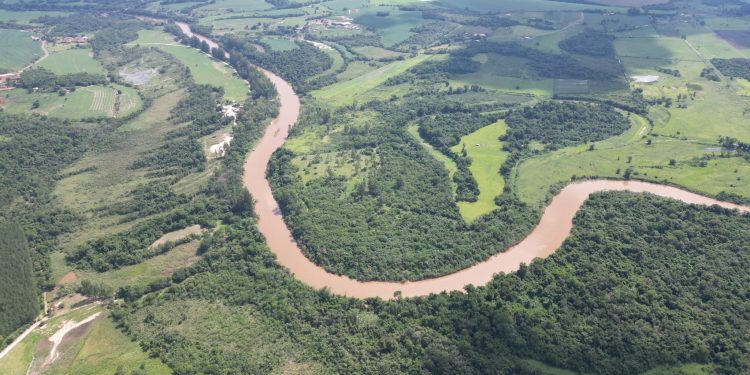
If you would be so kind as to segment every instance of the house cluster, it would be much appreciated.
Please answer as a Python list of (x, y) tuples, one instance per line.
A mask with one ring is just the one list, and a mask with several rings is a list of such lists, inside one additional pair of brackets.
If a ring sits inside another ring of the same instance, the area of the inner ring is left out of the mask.
[(57, 43), (68, 44), (78, 44), (87, 43), (88, 41), (88, 37), (86, 36), (82, 36), (78, 37), (64, 37), (56, 39)]
[(360, 26), (352, 22), (352, 19), (344, 16), (341, 16), (333, 18), (326, 18), (314, 20), (310, 23), (320, 25), (328, 29), (340, 28), (343, 29), (351, 29), (353, 30), (360, 29)]
[(14, 82), (20, 80), (20, 75), (16, 73), (9, 73), (5, 74), (0, 74), (0, 91), (5, 90), (9, 90), (14, 88)]

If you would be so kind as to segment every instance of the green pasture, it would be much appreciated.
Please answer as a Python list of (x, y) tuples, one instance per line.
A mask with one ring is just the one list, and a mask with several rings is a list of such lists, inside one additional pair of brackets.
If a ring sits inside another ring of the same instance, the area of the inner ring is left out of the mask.
[(32, 33), (24, 32), (18, 30), (0, 29), (0, 57), (0, 70), (14, 71), (34, 62), (42, 55), (42, 52), (39, 41), (34, 41), (31, 39)]
[(404, 56), (406, 54), (379, 47), (371, 46), (354, 47), (353, 50), (363, 56), (369, 59), (377, 59), (375, 60), (384, 59), (389, 59), (396, 58), (400, 56)]
[(404, 72), (408, 69), (422, 62), (438, 58), (434, 55), (420, 55), (413, 58), (406, 59), (401, 61), (396, 61), (356, 77), (350, 80), (337, 83), (315, 91), (311, 93), (315, 98), (323, 102), (335, 105), (344, 105), (350, 103), (360, 97), (367, 92), (374, 89), (383, 83), (389, 78), (395, 76)]
[(502, 143), (499, 139), (506, 131), (507, 125), (501, 120), (495, 123), (479, 129), (461, 138), (461, 142), (450, 150), (459, 154), (464, 146), (472, 162), (469, 168), (478, 185), (480, 193), (476, 202), (458, 202), (458, 206), (463, 218), (469, 223), (479, 217), (492, 211), (496, 207), (494, 198), (503, 193), (505, 182), (499, 171), (501, 165), (506, 161), (508, 154), (502, 150)]
[(609, 9), (606, 7), (580, 3), (573, 3), (543, 0), (506, 0), (502, 1), (492, 0), (475, 0), (468, 2), (464, 0), (445, 0), (440, 2), (447, 7), (458, 9), (468, 9), (481, 12), (506, 12), (529, 11), (571, 11), (587, 9)]
[(91, 57), (92, 52), (91, 49), (84, 49), (74, 48), (52, 53), (38, 65), (60, 75), (64, 74), (77, 73), (106, 74), (100, 63)]
[(178, 44), (173, 41), (170, 44), (171, 38), (165, 33), (160, 31), (150, 30), (143, 30), (139, 32), (139, 38), (135, 41), (131, 42), (132, 45), (153, 46), (161, 49), (169, 53), (189, 68), (196, 83), (201, 84), (207, 84), (222, 87), (225, 93), (224, 98), (228, 100), (243, 101), (247, 96), (247, 88), (243, 80), (236, 76), (233, 70), (227, 66), (222, 62), (217, 61), (197, 50)]
[(279, 51), (286, 51), (293, 50), (299, 47), (297, 45), (294, 41), (284, 38), (269, 37), (260, 38), (262, 42), (270, 46), (272, 50)]
[(491, 53), (475, 55), (473, 59), (481, 64), (477, 72), (466, 74), (457, 74), (451, 75), (450, 84), (455, 87), (460, 87), (473, 84), (503, 92), (525, 93), (537, 96), (548, 97), (552, 96), (554, 89), (554, 80), (539, 78), (533, 70), (528, 66), (528, 59), (510, 56), (503, 56)]
[[(745, 196), (750, 196), (750, 184), (743, 183), (743, 178), (750, 175), (750, 166), (744, 159), (734, 158), (709, 160), (703, 167), (696, 158), (718, 154), (712, 146), (694, 141), (663, 137), (654, 137), (649, 135), (649, 125), (645, 120), (637, 116), (632, 116), (633, 126), (625, 134), (596, 143), (593, 151), (586, 145), (565, 148), (526, 160), (517, 169), (517, 176), (514, 180), (514, 186), (519, 197), (525, 202), (540, 206), (548, 196), (550, 188), (560, 183), (568, 182), (573, 177), (595, 177), (622, 178), (628, 168), (632, 168), (634, 178), (678, 184), (689, 189), (709, 194), (716, 194), (722, 191), (732, 192)], [(652, 139), (652, 145), (645, 142), (648, 138)], [(675, 160), (675, 166), (670, 165), (671, 159)]]
[(215, 2), (199, 8), (201, 10), (226, 10), (230, 9), (235, 12), (252, 11), (271, 9), (273, 6), (269, 3), (263, 0), (218, 0)]
[(341, 68), (345, 63), (344, 59), (341, 54), (341, 52), (337, 49), (332, 47), (330, 48), (320, 48), (321, 52), (322, 51), (331, 57), (333, 61), (331, 67), (320, 73), (310, 78), (312, 79), (331, 74), (333, 74)]
[[(422, 18), (422, 13), (417, 11), (401, 11), (394, 8), (386, 7), (372, 7), (361, 10), (353, 21), (377, 32), (384, 46), (390, 47), (403, 41), (413, 34), (410, 30), (415, 27), (428, 21)], [(389, 12), (387, 16), (377, 16), (377, 11)]]

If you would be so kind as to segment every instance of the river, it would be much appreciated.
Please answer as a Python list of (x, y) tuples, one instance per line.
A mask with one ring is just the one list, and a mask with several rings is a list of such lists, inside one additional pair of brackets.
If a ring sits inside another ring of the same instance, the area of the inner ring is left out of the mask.
[[(280, 208), (274, 198), (266, 173), (267, 166), (272, 154), (283, 145), (300, 112), (300, 101), (290, 84), (271, 72), (260, 69), (277, 87), (281, 105), (279, 116), (271, 121), (263, 136), (250, 153), (244, 165), (243, 183), (255, 200), (255, 212), (258, 218), (258, 228), (265, 238), (270, 249), (276, 256), (279, 263), (286, 268), (301, 282), (315, 289), (327, 288), (331, 293), (358, 298), (378, 297), (391, 300), (398, 291), (402, 297), (426, 296), (433, 293), (462, 290), (467, 285), (481, 286), (487, 284), (499, 272), (512, 272), (518, 270), (521, 264), (528, 264), (537, 258), (544, 258), (555, 252), (569, 235), (573, 226), (573, 218), (590, 194), (603, 191), (628, 191), (638, 193), (647, 193), (679, 200), (688, 204), (715, 205), (750, 213), (750, 207), (720, 201), (670, 186), (638, 181), (590, 180), (570, 184), (561, 190), (546, 208), (539, 223), (528, 236), (516, 245), (468, 268), (444, 276), (411, 282), (360, 281), (344, 276), (332, 274), (308, 259), (297, 244), (283, 219)], [(187, 35), (192, 35), (188, 25), (177, 23)], [(202, 36), (194, 34), (214, 47), (216, 43)]]

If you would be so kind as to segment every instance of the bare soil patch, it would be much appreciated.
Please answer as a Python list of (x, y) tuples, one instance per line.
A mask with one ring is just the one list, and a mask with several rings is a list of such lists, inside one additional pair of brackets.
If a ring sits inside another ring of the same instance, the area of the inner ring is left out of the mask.
[(63, 285), (71, 283), (76, 281), (77, 279), (77, 275), (72, 270), (61, 277), (58, 281), (58, 285)]

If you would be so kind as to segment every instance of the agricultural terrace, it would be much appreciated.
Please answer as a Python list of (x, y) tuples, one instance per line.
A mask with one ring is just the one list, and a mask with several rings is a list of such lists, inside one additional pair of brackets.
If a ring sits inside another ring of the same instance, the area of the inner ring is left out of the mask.
[(79, 119), (105, 117), (111, 118), (124, 116), (137, 110), (142, 106), (142, 100), (135, 89), (128, 87), (114, 84), (110, 86), (90, 86), (77, 88), (75, 91), (66, 93), (62, 95), (56, 92), (52, 93), (37, 92), (29, 93), (25, 90), (17, 89), (0, 93), (5, 102), (3, 108), (10, 113), (32, 113), (69, 119)]

